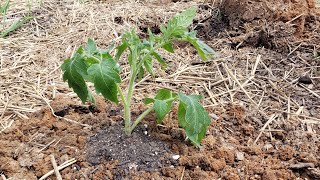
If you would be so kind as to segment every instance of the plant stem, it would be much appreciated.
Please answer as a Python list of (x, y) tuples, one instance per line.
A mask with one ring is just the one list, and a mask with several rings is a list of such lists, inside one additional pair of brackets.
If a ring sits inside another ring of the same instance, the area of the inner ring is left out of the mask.
[(124, 106), (124, 114), (125, 130), (125, 134), (129, 135), (131, 134), (130, 129), (131, 121), (130, 112), (131, 114), (130, 110), (130, 106), (129, 106), (127, 101), (125, 97), (124, 96), (119, 84), (117, 84), (117, 87), (119, 94)]
[(124, 115), (125, 129), (125, 133), (126, 135), (130, 135), (131, 133), (130, 127), (131, 123), (131, 114), (130, 105), (129, 105), (126, 103), (124, 103)]
[[(152, 111), (154, 110), (154, 106), (152, 106), (150, 107), (141, 114), (134, 122), (131, 126), (130, 129), (130, 134), (140, 122)], [(173, 101), (177, 99), (175, 96), (174, 98), (171, 98), (164, 101), (167, 102)]]
[(131, 104), (131, 101), (132, 97), (135, 84), (134, 82), (136, 75), (136, 71), (134, 70), (132, 70), (130, 74), (130, 77), (128, 89), (126, 100), (129, 105)]
[(131, 72), (130, 76), (129, 87), (126, 98), (123, 97), (122, 101), (124, 102), (124, 113), (125, 129), (125, 133), (126, 135), (130, 135), (132, 131), (131, 128), (131, 104), (132, 96), (135, 84), (134, 83), (135, 77), (136, 75), (136, 71), (133, 69)]
[(130, 129), (130, 134), (140, 122), (153, 110), (154, 110), (154, 107), (152, 106), (150, 107), (139, 116), (131, 126)]
[(117, 84), (117, 88), (120, 95), (120, 97), (124, 104), (126, 104), (126, 101), (121, 89), (119, 84)]
[[(133, 58), (132, 63), (129, 82), (127, 95), (125, 99), (123, 95), (124, 94), (120, 94), (121, 98), (124, 103), (124, 113), (125, 129), (125, 133), (126, 135), (130, 135), (135, 127), (141, 122), (146, 115), (147, 115), (154, 109), (153, 106), (148, 109), (144, 112), (136, 119), (132, 125), (131, 124), (131, 102), (133, 93), (135, 86), (135, 80), (137, 73), (138, 69), (140, 69), (145, 58), (149, 56), (159, 48), (163, 46), (164, 42), (161, 42), (144, 56), (138, 64), (136, 66), (136, 63), (138, 60), (137, 54), (133, 53), (132, 60)], [(120, 89), (120, 87), (117, 88)]]

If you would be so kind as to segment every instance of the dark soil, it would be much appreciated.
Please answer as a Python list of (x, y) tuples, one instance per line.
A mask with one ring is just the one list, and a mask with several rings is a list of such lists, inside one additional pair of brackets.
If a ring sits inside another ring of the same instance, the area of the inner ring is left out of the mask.
[(160, 139), (154, 137), (150, 135), (150, 131), (147, 124), (143, 126), (138, 126), (130, 136), (125, 135), (123, 125), (122, 123), (117, 123), (110, 126), (103, 128), (102, 131), (96, 134), (89, 139), (87, 143), (87, 156), (88, 162), (94, 165), (98, 165), (102, 163), (106, 163), (110, 161), (117, 161), (118, 164), (114, 174), (116, 179), (120, 179), (129, 175), (129, 172), (143, 171), (150, 172), (155, 172), (166, 166), (170, 166), (172, 161), (173, 165), (178, 164), (172, 159), (169, 164), (164, 164), (165, 161), (164, 156), (172, 154), (168, 144)]

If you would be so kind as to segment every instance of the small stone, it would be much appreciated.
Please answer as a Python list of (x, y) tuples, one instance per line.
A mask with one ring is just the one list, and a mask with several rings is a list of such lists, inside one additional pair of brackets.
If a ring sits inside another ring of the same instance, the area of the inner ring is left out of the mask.
[(314, 163), (299, 163), (297, 164), (293, 164), (288, 167), (291, 169), (297, 169), (310, 168), (314, 168), (315, 167)]
[(306, 87), (309, 89), (314, 89), (314, 85), (312, 84), (310, 84)]
[(143, 132), (145, 133), (143, 134), (148, 135), (148, 132), (146, 131)]
[(180, 155), (174, 155), (173, 154), (172, 159), (177, 160), (180, 158)]
[(138, 166), (139, 165), (137, 165), (134, 163), (129, 163), (128, 166), (130, 170), (132, 169), (136, 170)]
[(262, 148), (267, 151), (272, 148), (274, 147), (270, 144), (267, 144)]
[(64, 162), (69, 160), (69, 156), (66, 154), (65, 154), (61, 156), (60, 159), (61, 162)]
[(244, 160), (244, 153), (242, 152), (236, 152), (235, 155), (236, 155), (236, 159), (237, 161), (241, 161)]
[(144, 124), (144, 127), (147, 128), (149, 126), (146, 124)]
[(312, 82), (311, 78), (307, 75), (303, 76), (300, 76), (298, 80), (299, 83), (308, 84), (312, 84)]

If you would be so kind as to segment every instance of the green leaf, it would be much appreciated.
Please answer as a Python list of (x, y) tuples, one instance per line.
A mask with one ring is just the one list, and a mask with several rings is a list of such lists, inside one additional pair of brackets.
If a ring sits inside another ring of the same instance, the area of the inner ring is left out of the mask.
[(148, 29), (148, 33), (150, 45), (153, 46), (155, 42), (155, 37), (151, 30), (150, 29), (149, 27)]
[(8, 4), (10, 4), (10, 0), (8, 0), (3, 4), (5, 5), (0, 4), (0, 12), (4, 17), (5, 18), (6, 13), (7, 15), (7, 10), (8, 10), (10, 5)]
[[(193, 20), (196, 14), (197, 9), (195, 8), (197, 7), (192, 7), (188, 9), (180, 13), (179, 13), (176, 15), (174, 17), (171, 21), (177, 21), (175, 22), (177, 27), (182, 27), (186, 28), (192, 24), (193, 22)], [(170, 21), (169, 22), (170, 24)]]
[(20, 27), (24, 24), (28, 22), (32, 19), (34, 18), (32, 17), (22, 17), (22, 18), (16, 21), (7, 29), (0, 33), (0, 37), (2, 38), (8, 35), (9, 33), (14, 31)]
[(128, 47), (128, 44), (127, 43), (123, 43), (115, 49), (117, 49), (116, 57), (115, 55), (115, 60), (118, 61), (123, 53)]
[(152, 63), (152, 58), (149, 56), (148, 58), (147, 56), (143, 63), (146, 70), (148, 72), (153, 76), (154, 76), (153, 68)]
[(170, 42), (166, 43), (166, 44), (162, 46), (165, 50), (171, 53), (175, 53), (174, 52), (173, 46), (171, 42)]
[(144, 71), (143, 67), (140, 67), (140, 69), (138, 73), (138, 80), (141, 81), (141, 79), (142, 79), (144, 75)]
[(172, 103), (177, 95), (177, 94), (170, 91), (166, 89), (160, 89), (154, 99), (150, 98), (146, 98), (144, 101), (145, 104), (155, 103), (154, 104), (153, 106), (157, 117), (157, 122), (158, 124), (162, 123), (163, 120), (166, 115), (170, 112), (172, 105)]
[(195, 37), (195, 32), (191, 32), (186, 35), (186, 40), (195, 47), (198, 53), (201, 58), (201, 59), (205, 60), (209, 60), (213, 57), (216, 56), (216, 52), (210, 47), (202, 41)]
[(167, 29), (167, 28), (169, 28), (164, 25), (160, 25), (160, 31), (164, 34), (168, 34)]
[(152, 98), (145, 98), (143, 102), (145, 103), (143, 104), (147, 104), (146, 105), (154, 102), (154, 99)]
[(104, 61), (99, 64), (94, 64), (88, 68), (88, 73), (93, 81), (95, 88), (97, 92), (102, 94), (105, 98), (113, 102), (118, 103), (118, 94), (117, 83), (120, 83), (121, 81), (119, 73), (114, 69), (116, 65), (116, 62), (112, 59), (107, 60), (109, 61)]
[(82, 75), (82, 74), (85, 75), (87, 70), (87, 67), (85, 63), (79, 58), (71, 58), (73, 59), (69, 59), (65, 60), (61, 67), (61, 68), (63, 71), (63, 79), (64, 81), (68, 81), (68, 84), (78, 96), (84, 104), (87, 100), (88, 96), (88, 89), (86, 85), (85, 81)]
[(76, 51), (75, 55), (76, 54), (82, 55), (84, 51), (83, 47), (81, 45)]
[(168, 114), (170, 112), (172, 105), (172, 100), (171, 102), (167, 102), (163, 100), (159, 100), (155, 99), (154, 103), (154, 107), (157, 118), (157, 122), (158, 124), (162, 123), (163, 120), (167, 113)]
[(180, 101), (178, 108), (178, 121), (180, 126), (183, 127), (187, 127), (187, 123), (185, 118), (186, 114), (186, 109), (184, 103), (181, 103)]
[(138, 59), (140, 46), (141, 46), (141, 41), (137, 34), (136, 34), (135, 30), (130, 31), (132, 32), (128, 32), (123, 35), (123, 37), (122, 41), (128, 43), (128, 47), (130, 51), (129, 56), (128, 54), (128, 59), (130, 66), (135, 65), (135, 64)]
[(164, 100), (165, 100), (176, 97), (177, 95), (178, 94), (174, 93), (171, 91), (167, 89), (161, 89), (157, 92), (157, 96), (156, 94), (155, 99)]
[(95, 42), (93, 41), (95, 40), (89, 39), (88, 38), (87, 47), (86, 45), (86, 50), (88, 54), (94, 54), (97, 50), (97, 46)]
[(145, 51), (150, 49), (151, 47), (151, 43), (145, 39), (144, 39), (140, 46), (140, 50), (143, 51), (141, 50), (145, 50)]
[(203, 107), (199, 102), (200, 101), (202, 97), (197, 95), (192, 95), (188, 96), (181, 93), (178, 94), (180, 102), (178, 110), (178, 119), (180, 126), (186, 130), (186, 134), (187, 136), (191, 141), (191, 142), (200, 147), (201, 140), (203, 139), (206, 133), (207, 129), (207, 128), (211, 122), (211, 120), (208, 114)]
[(161, 27), (160, 29), (163, 34), (165, 39), (168, 40), (173, 37), (177, 38), (181, 38), (187, 31), (188, 33), (188, 26), (190, 26), (191, 25), (196, 14), (196, 10), (195, 6), (175, 15), (172, 19), (170, 19), (166, 27)]
[(97, 55), (95, 55), (99, 57), (103, 60), (113, 59), (112, 58), (112, 57), (109, 52), (111, 51), (108, 50), (97, 50)]
[(155, 57), (158, 62), (164, 67), (167, 67), (167, 65), (165, 61), (161, 56), (161, 54), (160, 56), (157, 52), (153, 52), (151, 55)]
[(88, 101), (94, 103), (92, 104), (96, 104), (96, 102), (95, 98), (92, 93), (90, 89), (88, 87)]
[(78, 73), (86, 80), (90, 79), (87, 72), (88, 66), (85, 62), (83, 56), (81, 54), (75, 53), (71, 59), (75, 63), (74, 65), (76, 66), (74, 66), (77, 70)]
[[(130, 66), (132, 66), (132, 62), (133, 58), (132, 53), (129, 53), (128, 56), (128, 58), (127, 58)], [(130, 51), (131, 51), (131, 50), (130, 49)]]

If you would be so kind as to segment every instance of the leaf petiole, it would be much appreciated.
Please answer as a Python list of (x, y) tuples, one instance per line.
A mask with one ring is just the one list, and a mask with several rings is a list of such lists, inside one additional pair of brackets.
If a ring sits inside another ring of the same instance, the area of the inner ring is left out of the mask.
[[(134, 122), (131, 126), (130, 129), (130, 134), (135, 128), (147, 115), (154, 110), (154, 106), (152, 106), (150, 107), (141, 114)], [(177, 100), (177, 97), (173, 97), (175, 98), (171, 98), (164, 101), (166, 102), (168, 102), (172, 101)]]
[(140, 69), (141, 68), (143, 64), (146, 59), (147, 58), (153, 54), (156, 50), (162, 47), (165, 43), (162, 42), (160, 43), (156, 46), (149, 50), (147, 54), (144, 55), (142, 59), (137, 66), (137, 69)]

